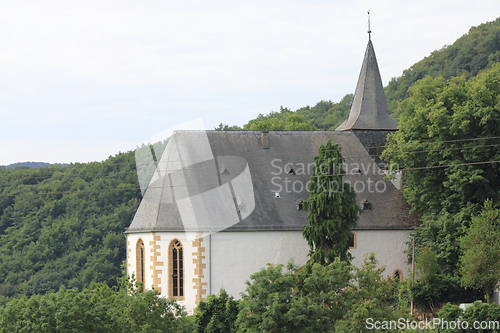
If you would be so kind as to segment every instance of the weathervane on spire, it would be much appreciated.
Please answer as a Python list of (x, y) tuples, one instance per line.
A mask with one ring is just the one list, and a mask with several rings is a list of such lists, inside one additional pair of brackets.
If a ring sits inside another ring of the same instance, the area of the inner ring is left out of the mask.
[(371, 36), (370, 21), (370, 10), (367, 11), (368, 15), (368, 28), (369, 40), (371, 40)]

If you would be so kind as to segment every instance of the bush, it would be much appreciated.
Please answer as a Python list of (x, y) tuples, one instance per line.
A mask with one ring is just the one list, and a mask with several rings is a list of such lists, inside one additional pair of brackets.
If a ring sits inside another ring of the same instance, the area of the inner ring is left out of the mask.
[[(460, 331), (465, 332), (500, 332), (500, 306), (494, 303), (490, 304), (475, 302), (473, 306), (464, 311), (457, 306), (447, 303), (439, 313), (439, 317), (443, 322), (454, 322), (458, 320), (468, 323), (468, 328)], [(444, 323), (441, 327), (437, 328), (437, 332), (456, 332), (456, 329), (446, 329), (446, 325)], [(482, 324), (485, 328), (481, 328), (481, 326), (474, 327), (474, 323)]]

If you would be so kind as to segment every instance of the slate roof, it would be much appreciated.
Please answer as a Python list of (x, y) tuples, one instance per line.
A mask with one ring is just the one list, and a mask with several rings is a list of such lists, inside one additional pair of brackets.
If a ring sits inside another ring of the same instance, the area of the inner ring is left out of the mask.
[[(300, 202), (308, 198), (306, 184), (310, 178), (313, 160), (321, 144), (326, 144), (330, 140), (341, 145), (347, 171), (346, 181), (353, 183), (357, 194), (357, 202), (362, 208), (362, 201), (369, 200), (372, 210), (363, 210), (356, 229), (406, 229), (412, 227), (412, 218), (408, 213), (408, 207), (401, 194), (391, 182), (383, 179), (384, 175), (353, 133), (348, 131), (274, 132), (264, 133), (252, 131), (177, 131), (172, 135), (161, 161), (130, 226), (126, 232), (135, 232), (195, 230), (180, 217), (187, 207), (197, 209), (193, 216), (201, 220), (213, 217), (209, 224), (200, 223), (202, 229), (210, 229), (234, 231), (301, 230), (307, 223), (307, 212), (299, 208)], [(214, 195), (206, 195), (224, 188), (231, 195), (229, 200), (221, 199)], [(175, 154), (184, 156), (182, 161), (174, 159)], [(174, 162), (168, 164), (169, 159)]]
[(372, 42), (369, 40), (366, 50), (352, 105), (349, 116), (336, 130), (396, 130), (399, 125), (397, 121), (393, 119), (389, 112), (379, 70)]

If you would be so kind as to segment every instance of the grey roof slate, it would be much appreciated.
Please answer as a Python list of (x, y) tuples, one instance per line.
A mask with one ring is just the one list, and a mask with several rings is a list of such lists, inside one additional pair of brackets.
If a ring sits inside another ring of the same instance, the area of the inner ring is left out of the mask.
[(393, 119), (389, 112), (379, 70), (372, 42), (369, 40), (366, 50), (352, 105), (349, 116), (336, 130), (396, 130), (399, 125), (397, 121)]
[[(254, 231), (271, 230), (302, 230), (307, 223), (307, 212), (298, 209), (299, 202), (308, 198), (306, 186), (312, 172), (313, 159), (320, 145), (325, 144), (330, 140), (341, 145), (347, 171), (346, 180), (352, 183), (357, 194), (357, 203), (362, 207), (361, 201), (368, 200), (371, 204), (371, 210), (364, 210), (361, 214), (356, 229), (404, 229), (412, 227), (412, 219), (408, 212), (408, 207), (401, 194), (391, 182), (383, 179), (384, 175), (352, 132), (334, 131), (294, 132), (269, 132), (264, 141), (269, 143), (269, 148), (263, 148), (260, 132), (248, 131), (225, 132), (221, 131), (176, 131), (171, 137), (161, 161), (130, 226), (126, 232), (135, 232), (196, 230), (195, 223), (202, 230)], [(190, 219), (185, 212), (191, 209), (195, 211), (191, 217), (197, 223), (185, 222)], [(174, 155), (178, 153), (187, 159), (175, 160)], [(221, 193), (227, 197), (217, 196)]]

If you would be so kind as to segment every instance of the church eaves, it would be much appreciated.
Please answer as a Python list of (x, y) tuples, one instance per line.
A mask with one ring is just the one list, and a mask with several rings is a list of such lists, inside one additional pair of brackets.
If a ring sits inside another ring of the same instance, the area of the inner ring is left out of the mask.
[(336, 130), (396, 130), (399, 125), (397, 121), (393, 119), (389, 112), (385, 95), (373, 45), (370, 38), (369, 39), (364, 58), (355, 93), (353, 102), (348, 119), (341, 124)]

